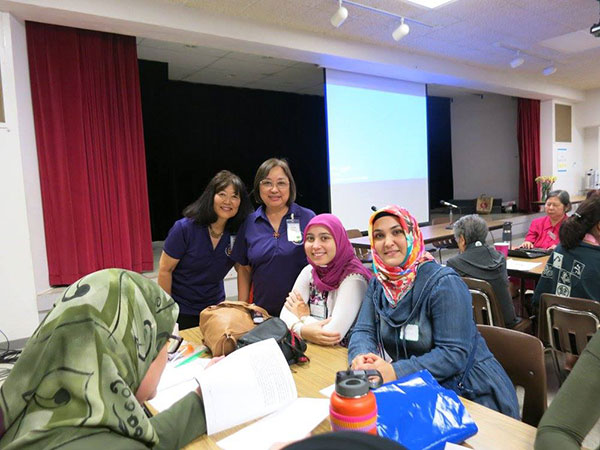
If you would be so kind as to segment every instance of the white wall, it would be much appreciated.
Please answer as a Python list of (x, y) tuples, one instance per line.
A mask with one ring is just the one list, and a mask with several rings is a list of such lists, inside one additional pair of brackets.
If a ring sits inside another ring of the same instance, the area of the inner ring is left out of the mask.
[(575, 114), (575, 119), (577, 126), (583, 128), (600, 126), (600, 89), (585, 91), (585, 100), (577, 105), (577, 110)]
[(580, 104), (576, 104), (574, 115), (575, 126), (580, 129), (583, 136), (583, 168), (584, 172), (590, 169), (600, 170), (600, 89), (585, 92), (586, 100)]
[(517, 132), (517, 100), (511, 97), (492, 94), (486, 94), (482, 96), (468, 95), (455, 97), (451, 105), (452, 156), (454, 186), (454, 199), (472, 199), (484, 193), (504, 201), (518, 200), (518, 184), (519, 166)]
[(6, 123), (0, 130), (0, 208), (0, 284), (2, 291), (0, 298), (0, 329), (12, 340), (28, 337), (38, 324), (36, 294), (47, 286), (48, 280), (38, 175), (28, 68), (26, 53), (26, 41), (24, 25), (9, 14), (0, 12), (0, 67), (2, 71), (2, 85), (5, 107)]
[(584, 171), (591, 169), (598, 170), (600, 159), (600, 127), (590, 127), (584, 128), (583, 139), (583, 163)]
[[(568, 143), (555, 141), (555, 117), (554, 110), (556, 104), (570, 104), (560, 101), (550, 100), (542, 102), (541, 115), (541, 175), (553, 175), (557, 177), (554, 188), (567, 190), (571, 196), (581, 195), (585, 171), (592, 167), (587, 167), (586, 161), (593, 159), (593, 155), (586, 153), (585, 148), (591, 148), (592, 143), (586, 145), (586, 129), (580, 125), (584, 118), (587, 120), (593, 117), (588, 113), (591, 103), (572, 104), (572, 141)], [(565, 160), (560, 160), (562, 154)], [(600, 109), (596, 110), (600, 113)]]

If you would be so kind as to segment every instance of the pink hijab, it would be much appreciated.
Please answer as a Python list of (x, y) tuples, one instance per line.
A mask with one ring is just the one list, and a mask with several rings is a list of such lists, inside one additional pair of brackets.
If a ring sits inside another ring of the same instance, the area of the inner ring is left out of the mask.
[(331, 232), (336, 246), (336, 253), (332, 261), (325, 266), (320, 266), (315, 264), (308, 258), (308, 262), (313, 268), (312, 274), (314, 282), (318, 290), (322, 292), (335, 290), (347, 276), (354, 273), (362, 275), (367, 281), (372, 277), (372, 273), (366, 268), (362, 264), (355, 254), (344, 227), (339, 219), (335, 216), (331, 214), (321, 214), (314, 217), (307, 225), (304, 231), (304, 239), (312, 226), (324, 226)]

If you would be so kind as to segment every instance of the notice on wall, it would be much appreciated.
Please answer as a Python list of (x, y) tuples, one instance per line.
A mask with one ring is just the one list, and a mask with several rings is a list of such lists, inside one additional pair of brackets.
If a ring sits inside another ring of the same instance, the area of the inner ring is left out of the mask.
[(562, 173), (566, 173), (567, 171), (567, 148), (558, 148), (557, 151), (557, 171)]

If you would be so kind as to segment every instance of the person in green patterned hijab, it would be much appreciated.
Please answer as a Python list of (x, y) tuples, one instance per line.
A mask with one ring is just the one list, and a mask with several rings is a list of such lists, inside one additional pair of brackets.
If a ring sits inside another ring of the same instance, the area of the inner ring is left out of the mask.
[[(202, 400), (194, 391), (172, 407), (177, 413), (167, 411), (151, 419), (147, 418), (140, 403), (152, 397), (167, 359), (166, 343), (173, 329), (178, 313), (178, 305), (156, 283), (136, 273), (118, 269), (107, 269), (86, 276), (69, 287), (29, 340), (18, 361), (0, 390), (0, 449), (54, 448), (69, 449), (74, 448), (174, 448), (182, 446), (205, 431)], [(179, 432), (176, 425), (184, 415), (185, 419), (179, 429), (191, 423), (195, 430)]]

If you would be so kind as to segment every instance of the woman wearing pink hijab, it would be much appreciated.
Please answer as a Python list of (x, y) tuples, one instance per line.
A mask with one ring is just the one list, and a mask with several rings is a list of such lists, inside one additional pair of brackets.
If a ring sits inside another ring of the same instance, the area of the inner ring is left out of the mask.
[(336, 345), (345, 337), (355, 320), (360, 308), (369, 280), (372, 276), (371, 272), (363, 266), (356, 256), (341, 221), (333, 214), (320, 214), (310, 221), (304, 230), (304, 247), (309, 264), (301, 271), (287, 299), (279, 317), (285, 321), (289, 328), (307, 341), (322, 345)]

